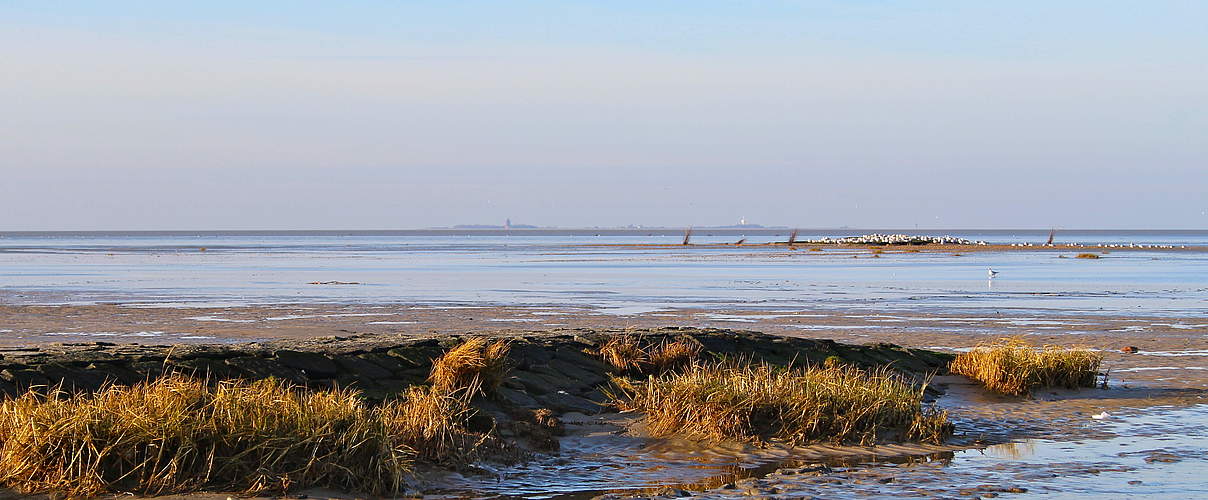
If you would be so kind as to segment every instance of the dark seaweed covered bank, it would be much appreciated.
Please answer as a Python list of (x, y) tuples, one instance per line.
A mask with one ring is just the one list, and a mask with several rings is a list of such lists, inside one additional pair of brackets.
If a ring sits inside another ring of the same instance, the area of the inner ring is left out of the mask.
[[(941, 371), (951, 356), (889, 344), (849, 345), (832, 341), (780, 337), (742, 331), (667, 328), (659, 330), (519, 332), (493, 335), (367, 336), (329, 337), (304, 341), (238, 345), (153, 346), (94, 343), (6, 349), (0, 357), (0, 390), (10, 395), (58, 391), (50, 400), (31, 394), (4, 406), (6, 414), (24, 423), (9, 428), (27, 430), (54, 421), (46, 430), (0, 438), (11, 462), (30, 471), (3, 480), (25, 492), (66, 491), (73, 496), (119, 491), (181, 493), (211, 488), (260, 493), (312, 486), (396, 494), (406, 491), (402, 478), (413, 462), (450, 467), (468, 466), (473, 460), (521, 460), (533, 452), (558, 452), (562, 424), (557, 417), (565, 413), (598, 414), (617, 404), (608, 387), (618, 368), (601, 353), (619, 344), (638, 346), (639, 353), (679, 350), (704, 364), (716, 359), (722, 365), (693, 365), (698, 372), (734, 362), (776, 366), (828, 366), (817, 373), (885, 374), (894, 369), (906, 376)], [(245, 429), (234, 427), (215, 436), (211, 431), (234, 414), (245, 415), (257, 430), (267, 422), (345, 422), (316, 438), (310, 425), (273, 426), (281, 438), (252, 446), (252, 437), (230, 440)], [(132, 404), (170, 420), (181, 418), (172, 409), (184, 404), (199, 416), (188, 416), (163, 437), (160, 423), (149, 422), (152, 434), (126, 444), (132, 431), (105, 431), (132, 426), (122, 416)], [(205, 464), (225, 463), (253, 452), (270, 457), (276, 469), (263, 480), (250, 481), (240, 467), (213, 470)], [(348, 472), (361, 455), (376, 457), (383, 480), (364, 480), (365, 474), (331, 474), (331, 470)], [(190, 454), (161, 457), (173, 439), (212, 451), (216, 458), (199, 461)], [(90, 452), (81, 460), (74, 441), (123, 443), (124, 453)], [(258, 399), (299, 402), (270, 415), (253, 402)], [(349, 435), (369, 436), (329, 450), (310, 449), (318, 442), (344, 443)], [(330, 402), (332, 418), (310, 415), (310, 407)], [(318, 467), (305, 457), (319, 453), (340, 467)], [(161, 470), (193, 470), (184, 479), (162, 476)], [(94, 473), (79, 475), (75, 464), (64, 469), (63, 460), (78, 461)], [(317, 399), (292, 391), (316, 390)], [(268, 380), (271, 385), (247, 385), (249, 381)], [(114, 385), (133, 385), (132, 389), (105, 389)], [(46, 442), (47, 431), (62, 435)], [(768, 418), (766, 408), (754, 412)], [(668, 368), (678, 363), (653, 363)], [(253, 406), (230, 404), (245, 400)], [(365, 441), (375, 445), (363, 451)]]
[[(274, 377), (311, 388), (357, 387), (370, 399), (382, 399), (412, 385), (424, 382), (431, 370), (431, 361), (464, 339), (480, 335), (441, 334), (425, 336), (363, 335), (229, 345), (160, 345), (114, 344), (101, 342), (56, 344), (33, 347), (0, 349), (0, 392), (13, 396), (31, 387), (63, 383), (66, 389), (93, 391), (109, 382), (131, 384), (159, 377), (165, 373), (181, 372), (219, 379), (259, 379)], [(607, 380), (610, 368), (586, 352), (597, 348), (603, 341), (621, 330), (574, 330), (492, 334), (513, 341), (509, 356), (512, 370), (499, 393), (503, 400), (528, 407), (544, 407), (559, 411), (595, 412), (605, 401), (597, 388)], [(775, 364), (821, 364), (832, 355), (850, 364), (867, 367), (890, 365), (903, 371), (920, 373), (943, 369), (952, 358), (950, 354), (901, 347), (893, 344), (851, 345), (833, 341), (782, 337), (747, 331), (683, 328), (630, 331), (655, 342), (685, 337), (700, 343), (705, 356), (748, 356)]]

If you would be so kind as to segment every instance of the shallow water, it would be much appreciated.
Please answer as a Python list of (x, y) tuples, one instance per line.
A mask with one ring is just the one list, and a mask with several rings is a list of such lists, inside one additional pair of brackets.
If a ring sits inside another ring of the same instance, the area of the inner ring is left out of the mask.
[(957, 452), (943, 473), (976, 476), (980, 482), (997, 482), (1020, 485), (1028, 489), (1027, 493), (1013, 498), (1040, 496), (1046, 498), (1143, 496), (1147, 498), (1191, 498), (1208, 496), (1208, 483), (1204, 479), (1204, 471), (1208, 469), (1208, 404), (1183, 408), (1153, 408), (1132, 416), (1087, 420), (1087, 425), (1100, 426), (1117, 436), (1109, 439), (1086, 439), (1074, 442), (1037, 439), (993, 446), (986, 449)]
[[(518, 466), (493, 469), (489, 476), (452, 477), (446, 484), (466, 488), (482, 494), (503, 494), (519, 498), (588, 498), (604, 492), (634, 493), (666, 486), (695, 490), (694, 498), (749, 498), (747, 488), (760, 487), (764, 494), (788, 497), (848, 498), (854, 496), (967, 496), (970, 489), (995, 492), (1014, 498), (1115, 498), (1138, 495), (1148, 498), (1193, 498), (1208, 496), (1208, 484), (1202, 477), (1208, 466), (1208, 404), (1186, 407), (1157, 407), (1118, 417), (1110, 415), (1100, 421), (1088, 417), (1085, 425), (1095, 427), (1094, 431), (1112, 437), (1072, 441), (1028, 439), (978, 449), (880, 458), (870, 455), (835, 456), (828, 459), (806, 458), (782, 451), (735, 447), (710, 449), (691, 454), (687, 445), (654, 444), (640, 439), (616, 437), (592, 444), (569, 439), (562, 456)], [(782, 469), (827, 464), (828, 470), (807, 474), (781, 473)], [(726, 489), (719, 486), (738, 483)]]
[[(886, 253), (875, 259), (867, 250), (788, 251), (782, 247), (649, 248), (584, 246), (597, 243), (669, 243), (679, 236), (587, 236), (572, 234), (539, 236), (291, 235), (6, 235), (0, 238), (0, 304), (128, 302), (145, 308), (321, 302), (440, 304), (555, 305), (589, 306), (610, 314), (635, 314), (673, 308), (828, 308), (875, 307), (893, 310), (972, 310), (1029, 309), (1051, 314), (1065, 311), (1181, 317), (1201, 315), (1208, 302), (1208, 252), (1117, 251), (1093, 261), (1065, 258), (1052, 251), (975, 252), (957, 257), (946, 253)], [(1083, 238), (1097, 241), (1208, 242), (1208, 233), (1187, 232), (1166, 234), (1097, 233)], [(963, 235), (1003, 242), (1035, 236), (991, 233)], [(734, 237), (699, 235), (694, 241), (731, 241)], [(1001, 272), (997, 279), (987, 280), (987, 267)], [(751, 237), (749, 241), (783, 239), (767, 235)], [(352, 283), (347, 285), (310, 284), (334, 281)]]
[[(593, 236), (577, 234), (537, 236), (359, 235), (217, 235), (1, 235), (0, 240), (0, 305), (117, 302), (131, 308), (239, 307), (254, 304), (358, 303), (365, 304), (426, 304), (442, 309), (475, 308), (487, 305), (572, 306), (610, 315), (659, 315), (659, 311), (697, 307), (703, 319), (740, 326), (757, 321), (785, 321), (784, 327), (803, 330), (863, 330), (886, 332), (906, 324), (918, 332), (933, 329), (974, 331), (970, 323), (1073, 335), (1097, 327), (1090, 315), (1164, 317), (1159, 322), (1127, 326), (1140, 337), (1159, 327), (1195, 333), (1208, 327), (1208, 252), (1115, 251), (1097, 260), (1062, 259), (1052, 251), (979, 252), (958, 256), (942, 253), (886, 253), (875, 259), (867, 250), (788, 251), (782, 247), (653, 248), (584, 246), (593, 243), (676, 243), (681, 236)], [(835, 475), (778, 478), (782, 494), (843, 498), (857, 495), (902, 496), (921, 483), (947, 496), (968, 485), (1028, 488), (1024, 496), (1119, 496), (1123, 493), (1166, 498), (1208, 496), (1202, 476), (1208, 439), (1208, 406), (1166, 408), (1084, 422), (1115, 437), (1075, 442), (1033, 440), (976, 450), (892, 460), (831, 461)], [(565, 443), (568, 455), (497, 471), (489, 478), (450, 479), (447, 483), (514, 495), (590, 495), (606, 490), (761, 476), (801, 460), (793, 455), (737, 449), (690, 453), (688, 447), (619, 439)], [(211, 311), (185, 311), (186, 319), (207, 325), (246, 323), (285, 325), (300, 319), (360, 317), (369, 325), (403, 325), (413, 323), (373, 312), (325, 313), (326, 308), (309, 304), (249, 319)], [(167, 326), (140, 326), (130, 331), (65, 331), (59, 326), (43, 335), (53, 339), (225, 341)], [(1086, 243), (1124, 242), (1208, 244), (1208, 232), (1159, 234), (1097, 233), (1077, 236)], [(1137, 358), (1159, 360), (1158, 365), (1116, 369), (1116, 373), (1199, 373), (1203, 366), (1166, 366), (1208, 350), (1143, 350)], [(877, 313), (850, 317), (860, 324), (787, 324), (793, 319), (818, 317), (806, 311), (831, 309), (837, 314), (873, 308)], [(534, 317), (490, 318), (496, 326), (534, 327), (554, 314), (536, 312)], [(1036, 234), (957, 234), (993, 242), (1037, 241)], [(695, 242), (732, 241), (737, 238), (697, 233)], [(1001, 272), (992, 282), (986, 278), (987, 267)], [(1067, 321), (1052, 319), (1061, 313), (1081, 316)], [(311, 285), (331, 281), (358, 283), (353, 285)], [(751, 236), (751, 243), (784, 237)], [(1006, 319), (993, 312), (1014, 310)]]

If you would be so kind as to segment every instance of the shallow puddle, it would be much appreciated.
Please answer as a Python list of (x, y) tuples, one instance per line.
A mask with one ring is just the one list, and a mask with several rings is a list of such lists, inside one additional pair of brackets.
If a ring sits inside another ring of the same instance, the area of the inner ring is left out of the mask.
[(563, 441), (563, 455), (512, 467), (490, 469), (490, 474), (469, 476), (451, 475), (440, 480), (444, 491), (455, 495), (470, 491), (485, 497), (584, 499), (608, 493), (619, 495), (651, 495), (666, 487), (689, 490), (698, 498), (737, 498), (757, 496), (840, 498), (856, 496), (931, 496), (1031, 498), (1104, 497), (1141, 495), (1150, 498), (1183, 498), (1208, 496), (1208, 484), (1202, 478), (1208, 467), (1208, 403), (1189, 407), (1159, 407), (1087, 420), (1086, 425), (1100, 428), (1097, 435), (1114, 437), (1068, 441), (1053, 439), (1028, 439), (976, 449), (911, 453), (908, 447), (880, 447), (892, 456), (873, 456), (854, 448), (761, 449), (734, 444), (703, 449), (688, 443), (650, 440), (621, 435), (613, 423), (592, 423)]

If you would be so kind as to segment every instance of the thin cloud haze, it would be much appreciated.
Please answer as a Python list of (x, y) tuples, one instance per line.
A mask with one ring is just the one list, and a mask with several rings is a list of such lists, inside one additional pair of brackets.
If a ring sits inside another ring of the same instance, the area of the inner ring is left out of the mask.
[(0, 41), (7, 45), (0, 88), (6, 110), (0, 122), (1, 230), (402, 228), (512, 220), (544, 225), (715, 224), (738, 220), (800, 226), (1199, 228), (1207, 226), (1208, 147), (1199, 135), (1208, 128), (1208, 37), (1197, 23), (1208, 11), (1199, 3), (1154, 2), (1138, 13), (1130, 4), (1093, 2), (993, 6), (941, 3), (927, 9), (909, 3), (617, 3), (571, 6), (525, 1), (506, 8), (477, 2), (446, 9), (427, 4), (372, 3), (338, 9), (318, 3), (223, 3), (186, 7), (136, 1), (116, 7), (12, 2), (0, 8)]

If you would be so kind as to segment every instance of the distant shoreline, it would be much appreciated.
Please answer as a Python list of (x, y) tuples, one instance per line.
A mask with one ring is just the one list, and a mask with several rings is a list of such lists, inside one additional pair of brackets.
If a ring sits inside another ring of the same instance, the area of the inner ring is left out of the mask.
[[(64, 230), (42, 231), (0, 231), (0, 237), (109, 236), (196, 236), (200, 237), (221, 236), (440, 236), (459, 235), (598, 236), (682, 236), (689, 227), (622, 228), (539, 228), (487, 229), (445, 228), (358, 230), (102, 230), (76, 231)], [(879, 233), (898, 233), (924, 235), (968, 235), (972, 234), (1036, 236), (1039, 243), (1047, 239), (1050, 229), (913, 229), (891, 228), (802, 228), (780, 227), (750, 228), (692, 227), (694, 236), (727, 235), (789, 235), (795, 228), (801, 235), (846, 236)], [(1208, 229), (1071, 229), (1058, 231), (1056, 235), (1059, 242), (1065, 236), (1126, 235), (1208, 235)]]
[(640, 243), (608, 243), (573, 245), (566, 246), (579, 246), (609, 248), (675, 248), (682, 249), (691, 248), (782, 247), (795, 250), (808, 250), (814, 248), (837, 250), (866, 250), (887, 253), (955, 252), (1049, 251), (1054, 252), (1098, 252), (1109, 253), (1113, 251), (1165, 251), (1208, 252), (1208, 246), (1196, 245), (1162, 245), (1140, 244), (1133, 246), (1117, 244), (1056, 244), (1052, 245), (1034, 244), (924, 244), (920, 245), (902, 244), (890, 244), (884, 245), (864, 244), (813, 243), (806, 241), (797, 241), (791, 245), (786, 241), (759, 243), (702, 243), (698, 244)]

